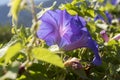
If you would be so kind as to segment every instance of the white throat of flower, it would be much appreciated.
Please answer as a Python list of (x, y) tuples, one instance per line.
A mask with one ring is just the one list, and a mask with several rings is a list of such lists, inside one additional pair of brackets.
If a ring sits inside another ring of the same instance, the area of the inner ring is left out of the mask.
[(48, 48), (50, 51), (55, 53), (62, 54), (64, 53), (59, 47), (57, 44), (55, 45), (53, 45)]
[(49, 47), (49, 49), (50, 51), (55, 52), (60, 50), (58, 45), (56, 44), (57, 45), (53, 45)]

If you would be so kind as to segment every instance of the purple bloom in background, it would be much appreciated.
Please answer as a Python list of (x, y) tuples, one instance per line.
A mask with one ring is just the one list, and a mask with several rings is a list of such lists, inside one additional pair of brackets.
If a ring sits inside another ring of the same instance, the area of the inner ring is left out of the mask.
[(37, 36), (42, 39), (46, 41), (47, 45), (49, 46), (57, 44), (58, 46), (64, 50), (69, 51), (69, 50), (73, 50), (79, 48), (86, 47), (92, 49), (95, 55), (95, 56), (92, 62), (96, 65), (100, 65), (101, 64), (101, 60), (99, 55), (98, 52), (98, 46), (95, 41), (91, 38), (90, 34), (85, 26), (86, 26), (86, 22), (83, 18), (76, 15), (77, 16), (72, 16), (65, 11), (67, 10), (58, 10), (52, 11), (50, 10), (48, 11), (44, 14), (43, 15), (40, 19), (42, 23), (41, 24), (39, 30), (37, 32)]
[(109, 42), (111, 40), (120, 40), (120, 33), (116, 35), (111, 39), (110, 40), (105, 30), (102, 30), (100, 33), (105, 42)]
[(111, 0), (111, 4), (114, 5), (118, 5), (120, 1), (120, 0)]
[(108, 3), (112, 4), (114, 6), (118, 5), (120, 2), (120, 0), (104, 0), (103, 4), (104, 2), (104, 6), (105, 5)]
[(105, 11), (106, 16), (109, 24), (110, 23), (112, 22), (112, 15), (107, 11)]
[(105, 21), (104, 17), (99, 14), (94, 18), (94, 21), (99, 20), (101, 20), (109, 23), (110, 25), (112, 21), (112, 15), (107, 11), (105, 11), (105, 14), (107, 18), (107, 21)]
[(109, 40), (109, 38), (105, 30), (102, 30), (100, 33), (105, 42), (108, 42)]
[(100, 20), (104, 21), (104, 19), (99, 13), (94, 19), (94, 21)]

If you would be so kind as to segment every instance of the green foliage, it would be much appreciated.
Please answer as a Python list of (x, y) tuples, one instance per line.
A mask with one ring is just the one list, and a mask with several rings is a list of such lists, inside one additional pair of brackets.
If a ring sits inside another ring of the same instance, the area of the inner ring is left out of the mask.
[(8, 63), (11, 58), (18, 52), (22, 49), (22, 47), (20, 43), (16, 43), (16, 44), (8, 48), (7, 52), (5, 54), (5, 63)]
[[(106, 10), (111, 12), (115, 20), (119, 15), (120, 10), (119, 12), (118, 6), (114, 6), (109, 3), (105, 5), (103, 5), (104, 0), (72, 0), (72, 2), (68, 3), (61, 3), (61, 5), (57, 7), (55, 2), (54, 1), (53, 5), (47, 8), (42, 7), (42, 3), (38, 6), (34, 4), (32, 0), (30, 0), (28, 3), (27, 0), (12, 0), (11, 9), (11, 14), (14, 21), (17, 21), (18, 17), (18, 14), (22, 7), (23, 1), (26, 1), (28, 5), (25, 6), (27, 6), (27, 10), (32, 12), (34, 17), (32, 18), (34, 19), (32, 27), (25, 27), (23, 26), (18, 28), (13, 22), (14, 26), (12, 29), (4, 27), (5, 28), (0, 28), (0, 42), (1, 40), (0, 47), (0, 80), (119, 80), (120, 78), (120, 41), (118, 40), (113, 40), (113, 38), (116, 34), (120, 33), (120, 28), (119, 30), (120, 23), (119, 21), (113, 22), (110, 24), (107, 23), (108, 19), (104, 12)], [(60, 51), (56, 51), (52, 52), (48, 47), (44, 41), (36, 37), (36, 32), (37, 28), (40, 23), (36, 20), (35, 22), (35, 19), (42, 16), (46, 11), (56, 9), (54, 8), (65, 9), (72, 15), (77, 15), (81, 16), (86, 19), (87, 24), (86, 28), (87, 27), (92, 37), (96, 40), (99, 45), (99, 52), (102, 59), (102, 65), (100, 66), (96, 66), (90, 63), (93, 58), (93, 52), (88, 49), (84, 48), (71, 51), (65, 51), (67, 52)], [(72, 63), (70, 62), (67, 63), (68, 67), (64, 63), (74, 57), (76, 57), (79, 61), (78, 63), (82, 65), (82, 68), (73, 68), (77, 65), (75, 64), (71, 66)], [(101, 38), (100, 32), (100, 31), (104, 29), (108, 35), (108, 36), (111, 39), (107, 42), (106, 43), (102, 37)], [(99, 14), (106, 20), (104, 21), (94, 21), (95, 16)], [(41, 9), (41, 11), (37, 13), (37, 16), (34, 14), (34, 10), (30, 10), (36, 7)], [(11, 38), (11, 40), (5, 41), (6, 37)], [(11, 34), (13, 34), (12, 38)]]
[[(13, 55), (17, 52), (13, 50), (10, 48), (15, 48), (13, 47), (15, 46), (11, 47), (16, 41), (12, 42), (11, 42), (7, 44), (7, 45), (0, 49), (0, 58), (1, 56), (0, 60), (6, 59), (6, 61), (9, 56), (6, 55), (10, 55), (8, 51), (9, 49), (9, 51), (13, 51), (13, 52), (15, 52), (13, 53)], [(7, 56), (7, 58), (3, 58), (6, 57)], [(11, 52), (11, 54), (12, 54), (12, 53)], [(11, 57), (12, 57), (12, 56), (11, 55)], [(9, 59), (8, 58), (8, 60), (9, 60)]]
[(68, 12), (69, 13), (72, 15), (74, 15), (78, 14), (80, 16), (84, 16), (82, 17), (86, 16), (91, 17), (95, 17), (95, 12), (94, 8), (91, 7), (93, 6), (88, 6), (87, 1), (85, 0), (73, 0), (71, 3), (63, 4), (60, 6), (60, 9), (63, 9), (61, 10), (66, 9)]
[(18, 68), (20, 64), (19, 62), (13, 62), (12, 65), (9, 66), (8, 70), (5, 74), (4, 76), (0, 77), (0, 80), (12, 79), (12, 80), (16, 79), (18, 71), (19, 68)]
[(55, 65), (59, 67), (64, 68), (63, 62), (62, 61), (59, 56), (58, 56), (54, 53), (53, 53), (46, 49), (42, 48), (41, 48), (37, 47), (39, 48), (35, 48), (32, 50), (32, 54), (33, 52), (36, 59), (44, 61)]
[(0, 26), (0, 34), (1, 32), (0, 37), (0, 43), (4, 43), (3, 44), (7, 42), (11, 39), (12, 36), (11, 31), (11, 26), (6, 26), (8, 25), (4, 26)]

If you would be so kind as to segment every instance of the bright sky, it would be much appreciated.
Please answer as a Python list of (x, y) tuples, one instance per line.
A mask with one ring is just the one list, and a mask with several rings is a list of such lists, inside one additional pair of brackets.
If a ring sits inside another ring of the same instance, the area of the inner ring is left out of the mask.
[(10, 1), (8, 0), (0, 0), (0, 5), (3, 5), (8, 3)]
[[(0, 0), (0, 5), (5, 5), (11, 0)], [(49, 1), (47, 0), (33, 0), (36, 1)]]

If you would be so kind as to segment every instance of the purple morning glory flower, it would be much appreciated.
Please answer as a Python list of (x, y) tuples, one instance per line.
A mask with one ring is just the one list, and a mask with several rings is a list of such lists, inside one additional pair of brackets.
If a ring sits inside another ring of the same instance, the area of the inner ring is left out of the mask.
[(111, 4), (114, 5), (115, 5), (119, 4), (120, 0), (111, 0)]
[(96, 65), (100, 65), (101, 64), (101, 60), (99, 55), (98, 52), (98, 46), (95, 41), (91, 38), (90, 34), (85, 26), (86, 26), (86, 22), (83, 18), (76, 15), (77, 16), (72, 16), (65, 11), (67, 10), (58, 10), (52, 11), (50, 10), (48, 11), (44, 14), (43, 15), (40, 19), (41, 20), (41, 24), (38, 31), (37, 32), (37, 36), (42, 39), (46, 41), (47, 45), (49, 46), (57, 44), (58, 46), (64, 50), (69, 51), (69, 50), (73, 50), (79, 48), (86, 47), (92, 49), (95, 55), (95, 56), (92, 62)]
[(112, 21), (112, 15), (107, 11), (105, 11), (105, 14), (107, 18), (107, 21), (105, 21), (104, 17), (99, 14), (94, 18), (94, 21), (99, 20), (101, 20), (109, 23), (110, 25)]
[(120, 0), (104, 0), (103, 4), (104, 3), (106, 5), (108, 3), (112, 4), (114, 6), (118, 5), (120, 2)]

